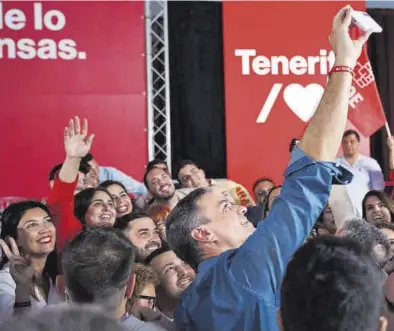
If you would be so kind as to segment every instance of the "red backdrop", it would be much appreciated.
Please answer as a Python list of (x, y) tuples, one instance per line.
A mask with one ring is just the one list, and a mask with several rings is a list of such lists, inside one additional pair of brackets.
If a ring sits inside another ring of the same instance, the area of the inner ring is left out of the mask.
[[(89, 119), (90, 131), (96, 134), (92, 152), (101, 164), (115, 166), (141, 181), (147, 158), (146, 109), (145, 86), (145, 59), (144, 2), (45, 2), (35, 7), (32, 2), (5, 2), (0, 10), (0, 64), (1, 152), (0, 171), (1, 177), (0, 196), (18, 195), (39, 198), (49, 193), (48, 174), (52, 166), (64, 160), (63, 137), (63, 128), (71, 116), (78, 115)], [(23, 13), (16, 11), (8, 12), (9, 9), (19, 9)]]
[[(332, 17), (346, 2), (223, 2), (223, 19), (225, 74), (227, 168), (228, 177), (241, 183), (250, 189), (254, 181), (260, 177), (270, 177), (280, 184), (283, 179), (283, 174), (289, 159), (289, 145), (292, 138), (301, 136), (325, 85), (329, 64), (334, 60), (330, 55), (331, 50), (328, 41), (332, 26)], [(362, 144), (363, 154), (369, 154), (369, 140), (364, 138)], [(352, 2), (353, 9), (365, 10), (365, 2)]]

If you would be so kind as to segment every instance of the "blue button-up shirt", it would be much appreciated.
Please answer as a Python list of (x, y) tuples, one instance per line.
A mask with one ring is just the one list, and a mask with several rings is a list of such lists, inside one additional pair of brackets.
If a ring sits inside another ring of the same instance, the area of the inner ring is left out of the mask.
[(146, 196), (148, 192), (144, 184), (139, 182), (131, 177), (125, 174), (121, 171), (115, 168), (111, 167), (107, 167), (99, 166), (99, 182), (101, 183), (105, 181), (110, 180), (121, 182), (125, 187), (128, 193), (132, 193), (138, 196)]
[(280, 285), (287, 264), (295, 252), (305, 241), (319, 215), (327, 203), (332, 184), (345, 184), (351, 182), (352, 174), (340, 166), (330, 162), (315, 162), (298, 148), (292, 152), (292, 158), (285, 175), (285, 179), (281, 193), (275, 200), (269, 215), (264, 221), (260, 222), (256, 230), (240, 248), (230, 250), (200, 263), (198, 269), (198, 273), (194, 281), (183, 294), (175, 316), (176, 330), (189, 331), (260, 331), (277, 331), (276, 312), (279, 307)]

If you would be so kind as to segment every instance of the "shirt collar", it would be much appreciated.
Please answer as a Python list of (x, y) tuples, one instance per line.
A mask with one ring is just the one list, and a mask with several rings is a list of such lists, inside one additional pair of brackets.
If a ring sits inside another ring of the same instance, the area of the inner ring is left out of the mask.
[(218, 261), (218, 257), (213, 257), (208, 259), (207, 259), (201, 262), (198, 266), (198, 273), (201, 274), (205, 274), (208, 270), (209, 269)]

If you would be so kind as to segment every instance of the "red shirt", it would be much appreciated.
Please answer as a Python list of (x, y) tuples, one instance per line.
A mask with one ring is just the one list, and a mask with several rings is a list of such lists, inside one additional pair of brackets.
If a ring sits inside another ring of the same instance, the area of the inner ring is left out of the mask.
[(389, 177), (390, 181), (394, 181), (394, 170), (390, 170)]
[(83, 229), (81, 224), (78, 219), (74, 216), (74, 190), (76, 189), (78, 178), (72, 183), (67, 183), (55, 178), (53, 188), (48, 199), (47, 205), (50, 210), (52, 217), (56, 227), (57, 253), (62, 253), (66, 243), (72, 240)]

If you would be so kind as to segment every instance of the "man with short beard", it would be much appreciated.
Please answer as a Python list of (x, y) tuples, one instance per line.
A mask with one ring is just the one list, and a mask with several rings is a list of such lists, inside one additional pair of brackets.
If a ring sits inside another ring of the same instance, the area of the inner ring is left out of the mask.
[(146, 257), (154, 251), (162, 246), (160, 238), (158, 234), (158, 230), (153, 220), (146, 214), (138, 212), (133, 212), (118, 219), (114, 226), (116, 228), (120, 229), (123, 233), (130, 241), (134, 245), (136, 249), (136, 261), (141, 263), (145, 261)]
[(206, 187), (217, 186), (227, 190), (234, 200), (236, 204), (244, 206), (251, 207), (255, 206), (255, 203), (247, 190), (240, 184), (228, 179), (218, 181), (211, 179), (206, 178), (205, 171), (198, 166), (197, 164), (190, 160), (183, 160), (180, 164), (177, 173), (177, 177), (183, 188), (202, 188)]
[(144, 176), (144, 183), (153, 199), (152, 205), (155, 204), (163, 205), (167, 207), (171, 210), (175, 207), (177, 203), (189, 193), (194, 190), (189, 188), (181, 189), (176, 190), (168, 168), (164, 168), (162, 165), (154, 164), (152, 166), (148, 167)]
[(348, 130), (344, 132), (342, 140), (342, 147), (345, 154), (337, 159), (336, 162), (345, 167), (353, 173), (354, 177), (353, 181), (346, 186), (348, 192), (351, 200), (358, 213), (357, 216), (361, 218), (362, 212), (362, 202), (365, 195), (369, 190), (383, 191), (385, 186), (383, 174), (380, 166), (377, 161), (370, 157), (360, 154), (359, 150), (360, 138), (360, 134), (356, 131), (352, 130)]
[(172, 250), (170, 250), (168, 246), (163, 246), (155, 251), (145, 259), (145, 263), (149, 265), (159, 276), (159, 284), (156, 290), (156, 294), (157, 306), (163, 314), (172, 319), (180, 297), (183, 292), (195, 278), (195, 272), (190, 266), (178, 258)]

